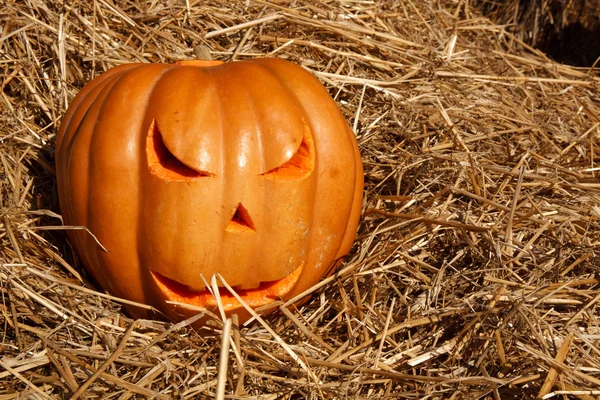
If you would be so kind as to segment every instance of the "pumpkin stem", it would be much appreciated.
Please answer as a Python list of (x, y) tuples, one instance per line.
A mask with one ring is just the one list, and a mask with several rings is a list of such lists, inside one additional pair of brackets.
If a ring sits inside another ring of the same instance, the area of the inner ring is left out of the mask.
[(209, 47), (208, 47), (204, 45), (199, 45), (195, 47), (194, 47), (193, 51), (195, 55), (197, 60), (213, 61), (210, 51)]

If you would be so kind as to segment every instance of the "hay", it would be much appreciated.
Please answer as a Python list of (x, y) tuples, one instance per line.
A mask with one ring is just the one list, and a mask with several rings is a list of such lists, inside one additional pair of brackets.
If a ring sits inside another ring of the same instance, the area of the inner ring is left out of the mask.
[[(600, 310), (599, 257), (600, 180), (598, 176), (600, 111), (599, 78), (589, 71), (557, 65), (481, 15), (470, 1), (319, 2), (211, 1), (79, 1), (5, 0), (0, 11), (0, 64), (2, 79), (0, 126), (1, 220), (1, 302), (0, 398), (62, 398), (76, 394), (81, 398), (200, 398), (214, 396), (223, 388), (227, 398), (533, 398), (539, 395), (592, 399), (600, 397)], [(58, 214), (54, 174), (53, 143), (62, 114), (82, 85), (110, 67), (127, 62), (171, 62), (192, 57), (198, 45), (208, 46), (214, 59), (238, 60), (262, 56), (284, 57), (308, 68), (325, 84), (356, 131), (365, 167), (365, 201), (363, 218), (354, 249), (336, 275), (314, 289), (313, 299), (299, 308), (285, 303), (276, 317), (230, 332), (229, 352), (221, 351), (221, 329), (203, 336), (188, 328), (190, 322), (131, 321), (119, 311), (122, 301), (95, 290), (67, 243)], [(227, 369), (217, 362), (222, 355), (228, 359)]]

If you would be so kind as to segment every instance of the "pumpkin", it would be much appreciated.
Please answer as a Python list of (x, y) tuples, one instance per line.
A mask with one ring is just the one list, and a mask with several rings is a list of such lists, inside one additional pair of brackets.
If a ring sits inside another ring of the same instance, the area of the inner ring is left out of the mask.
[[(188, 308), (203, 309), (218, 313), (217, 304), (206, 284), (218, 272), (251, 307), (269, 310), (275, 301), (291, 299), (321, 280), (350, 249), (357, 231), (363, 192), (363, 169), (355, 137), (334, 101), (317, 79), (298, 65), (279, 59), (259, 59), (227, 63), (203, 61), (186, 61), (173, 64), (128, 64), (112, 68), (86, 85), (74, 99), (64, 117), (56, 141), (57, 184), (64, 224), (82, 226), (88, 230), (68, 230), (69, 240), (93, 278), (108, 292), (131, 301), (148, 304), (177, 320), (193, 314)], [(226, 315), (236, 314), (244, 321), (250, 315), (227, 289), (219, 290)], [(129, 306), (128, 311), (135, 316), (149, 317), (143, 309)], [(173, 302), (191, 305), (182, 308)]]

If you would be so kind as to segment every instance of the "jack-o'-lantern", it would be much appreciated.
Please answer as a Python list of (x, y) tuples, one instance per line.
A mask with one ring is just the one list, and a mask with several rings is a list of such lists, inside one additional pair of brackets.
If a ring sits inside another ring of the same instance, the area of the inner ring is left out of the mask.
[[(205, 285), (218, 272), (251, 307), (267, 309), (276, 300), (292, 298), (318, 282), (342, 256), (348, 253), (355, 237), (361, 206), (363, 183), (362, 165), (355, 137), (327, 90), (308, 72), (293, 63), (276, 59), (258, 59), (231, 63), (189, 61), (172, 64), (128, 64), (111, 69), (86, 85), (72, 102), (62, 122), (56, 144), (57, 175), (60, 204), (65, 224), (83, 226), (89, 230), (68, 230), (70, 240), (87, 269), (104, 289), (119, 297), (151, 305), (177, 320), (192, 314), (188, 310), (167, 302), (178, 302), (218, 313), (216, 300)], [(220, 294), (226, 314), (238, 314), (243, 321), (250, 316), (226, 289)], [(139, 308), (129, 308), (134, 315), (146, 316)]]

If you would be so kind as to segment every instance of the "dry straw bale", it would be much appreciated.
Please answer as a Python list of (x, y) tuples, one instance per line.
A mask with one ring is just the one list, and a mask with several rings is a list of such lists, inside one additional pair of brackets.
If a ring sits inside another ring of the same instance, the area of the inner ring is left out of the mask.
[[(588, 70), (559, 65), (519, 41), (503, 27), (484, 18), (470, 1), (244, 1), (106, 0), (84, 1), (3, 0), (0, 12), (1, 113), (0, 122), (1, 228), (0, 398), (65, 398), (74, 394), (82, 398), (198, 398), (214, 396), (220, 377), (230, 398), (470, 398), (530, 398), (568, 392), (572, 398), (597, 399), (600, 386), (599, 180), (599, 78)], [(53, 144), (60, 120), (70, 100), (86, 82), (114, 65), (130, 62), (171, 62), (192, 57), (197, 45), (207, 46), (216, 60), (239, 60), (263, 56), (287, 58), (308, 68), (326, 85), (355, 129), (364, 161), (366, 186), (363, 217), (355, 247), (340, 270), (300, 309), (286, 304), (279, 315), (267, 320), (271, 333), (261, 323), (233, 330), (229, 364), (219, 375), (220, 330), (203, 337), (182, 324), (154, 321), (133, 321), (119, 312), (121, 301), (96, 290), (66, 242), (59, 217), (55, 188)]]
[(547, 52), (553, 54), (555, 58), (564, 61), (568, 64), (590, 66), (594, 64), (600, 55), (600, 0), (508, 0), (504, 1), (488, 0), (475, 0), (474, 4), (481, 8), (486, 15), (498, 24), (504, 24), (520, 39)]
[(600, 5), (600, 0), (509, 0), (505, 1), (483, 0), (474, 0), (474, 6), (483, 7), (486, 16), (499, 20), (507, 24), (514, 24), (536, 42), (543, 33), (547, 33), (552, 30), (559, 31), (573, 23), (579, 23), (588, 28), (596, 28), (600, 23), (598, 12)]

